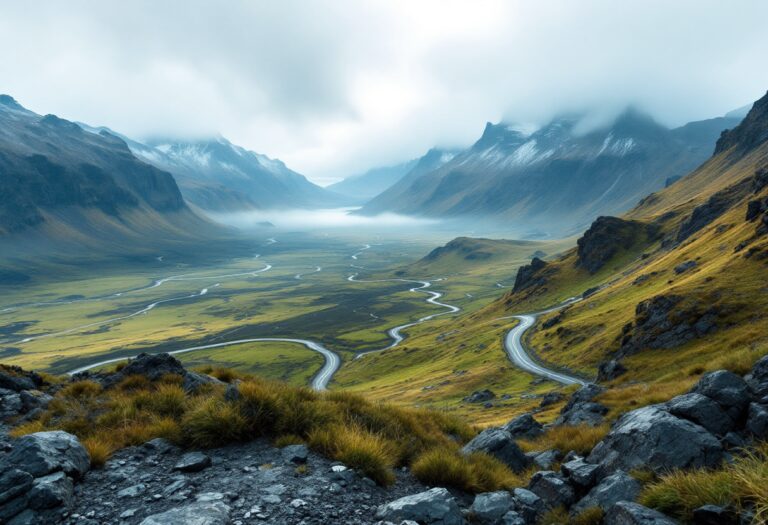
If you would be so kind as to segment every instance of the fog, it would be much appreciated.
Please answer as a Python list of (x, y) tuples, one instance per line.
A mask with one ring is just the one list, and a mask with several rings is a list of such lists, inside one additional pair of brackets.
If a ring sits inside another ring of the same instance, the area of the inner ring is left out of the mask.
[(217, 222), (244, 230), (259, 228), (275, 228), (283, 230), (295, 230), (300, 231), (364, 229), (383, 231), (394, 231), (405, 230), (409, 228), (428, 229), (439, 225), (440, 221), (428, 219), (417, 218), (393, 214), (384, 214), (374, 217), (367, 217), (349, 213), (356, 208), (337, 208), (335, 209), (305, 210), (267, 210), (247, 211), (231, 213), (207, 213), (211, 218)]
[(0, 26), (2, 88), (32, 110), (108, 127), (137, 138), (160, 136), (197, 137), (219, 133), (247, 148), (279, 158), (317, 183), (328, 183), (347, 175), (417, 157), (433, 146), (466, 146), (478, 138), (487, 120), (538, 124), (559, 112), (588, 110), (598, 114), (611, 114), (632, 103), (669, 126), (716, 116), (760, 98), (768, 86), (768, 68), (763, 67), (768, 53), (768, 1), (664, 0), (545, 0), (462, 0), (286, 0), (275, 2), (182, 0), (114, 2), (31, 0), (4, 3)]

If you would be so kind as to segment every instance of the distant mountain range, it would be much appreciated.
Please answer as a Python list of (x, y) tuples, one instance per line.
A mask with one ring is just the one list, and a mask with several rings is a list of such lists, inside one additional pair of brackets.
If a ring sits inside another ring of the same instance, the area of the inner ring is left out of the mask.
[(364, 173), (348, 177), (341, 181), (328, 186), (327, 189), (350, 197), (354, 200), (356, 204), (363, 204), (384, 191), (396, 183), (417, 165), (419, 158), (389, 166), (374, 168), (369, 170)]
[(0, 94), (0, 229), (0, 238), (29, 231), (46, 232), (59, 240), (101, 238), (112, 241), (118, 238), (172, 235), (188, 235), (216, 231), (217, 227), (198, 216), (188, 208), (172, 175), (136, 158), (122, 139), (105, 132), (97, 134), (85, 132), (79, 125), (52, 115), (41, 116), (24, 108), (9, 96)]
[(487, 124), (482, 136), (473, 146), (430, 169), (414, 170), (393, 186), (363, 206), (359, 213), (369, 215), (391, 212), (418, 216), (451, 217), (464, 216), (492, 218), (558, 234), (581, 231), (598, 215), (620, 213), (632, 207), (644, 196), (663, 187), (695, 168), (710, 156), (721, 132), (738, 124), (747, 108), (722, 117), (691, 123), (671, 130), (635, 109), (627, 109), (608, 126), (586, 132), (580, 131), (584, 116), (568, 116), (555, 119), (534, 133), (528, 134), (506, 124)]
[(285, 208), (315, 208), (341, 206), (351, 203), (351, 199), (313, 184), (302, 175), (288, 168), (283, 162), (238, 146), (221, 137), (210, 139), (188, 141), (172, 140), (154, 140), (143, 143), (119, 134), (107, 128), (94, 128), (81, 123), (84, 129), (95, 132), (106, 131), (123, 139), (134, 154), (149, 164), (173, 174), (185, 199), (201, 209), (218, 212), (254, 209)]

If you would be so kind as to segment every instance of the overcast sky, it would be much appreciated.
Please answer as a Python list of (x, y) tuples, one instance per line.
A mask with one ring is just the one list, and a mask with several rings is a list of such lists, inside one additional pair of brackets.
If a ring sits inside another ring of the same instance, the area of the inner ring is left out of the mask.
[(606, 112), (633, 102), (669, 125), (721, 114), (758, 98), (768, 90), (768, 1), (481, 1), (420, 0), (130, 1), (3, 1), (0, 24), (0, 89), (35, 111), (106, 126), (135, 137), (162, 136), (196, 137), (219, 133), (248, 148), (283, 160), (291, 167), (322, 184), (365, 169), (416, 157), (434, 145), (465, 146), (477, 139), (486, 121), (540, 122), (556, 112), (586, 108)]

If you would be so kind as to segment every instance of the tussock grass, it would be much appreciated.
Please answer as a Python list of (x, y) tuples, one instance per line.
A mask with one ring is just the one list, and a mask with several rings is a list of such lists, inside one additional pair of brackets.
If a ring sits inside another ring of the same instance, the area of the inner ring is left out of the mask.
[(94, 466), (102, 464), (114, 450), (162, 437), (181, 446), (212, 447), (266, 436), (279, 446), (306, 442), (312, 448), (361, 471), (381, 485), (394, 480), (393, 467), (410, 466), (419, 458), (425, 472), (429, 471), (427, 451), (438, 451), (468, 473), (466, 480), (457, 479), (454, 484), (468, 490), (489, 490), (523, 484), (502, 464), (489, 456), (479, 455), (463, 458), (459, 453), (460, 444), (474, 437), (476, 431), (456, 417), (432, 410), (403, 408), (367, 400), (356, 394), (339, 392), (321, 393), (238, 373), (237, 394), (226, 396), (223, 386), (208, 385), (192, 394), (184, 393), (180, 376), (166, 376), (152, 383), (142, 376), (128, 376), (114, 387), (103, 391), (96, 382), (71, 383), (59, 391), (38, 420), (21, 425), (13, 430), (14, 436), (45, 430), (62, 429), (77, 435), (93, 450)]
[(599, 525), (603, 523), (604, 511), (599, 507), (590, 507), (570, 519), (569, 523), (572, 525)]
[(754, 523), (764, 523), (768, 516), (768, 444), (762, 443), (753, 451), (746, 451), (735, 459), (733, 463), (716, 470), (675, 471), (663, 476), (657, 481), (646, 485), (638, 500), (642, 503), (686, 522), (691, 520), (693, 510), (705, 504), (728, 505), (738, 509), (747, 504), (754, 505), (755, 517)]
[(586, 425), (552, 427), (548, 429), (541, 435), (534, 439), (520, 440), (519, 444), (523, 450), (527, 452), (534, 451), (540, 451), (554, 448), (564, 453), (573, 450), (582, 455), (588, 454), (597, 443), (604, 438), (610, 428), (609, 424), (604, 424), (594, 427)]
[(538, 525), (562, 525), (571, 523), (568, 512), (562, 507), (556, 507), (558, 508), (551, 509), (544, 512), (539, 519)]
[(509, 490), (526, 484), (530, 473), (516, 474), (504, 465), (486, 454), (478, 452), (467, 456), (460, 455), (456, 446), (430, 449), (419, 456), (412, 465), (412, 472), (419, 480), (428, 485), (453, 487), (469, 492), (485, 492), (505, 489)]

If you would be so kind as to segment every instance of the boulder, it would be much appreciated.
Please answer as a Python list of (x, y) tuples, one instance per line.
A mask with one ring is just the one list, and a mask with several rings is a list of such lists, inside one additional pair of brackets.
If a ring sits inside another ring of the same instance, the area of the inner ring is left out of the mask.
[(561, 465), (561, 471), (572, 484), (581, 488), (588, 488), (594, 485), (599, 467), (598, 465), (588, 463), (582, 458), (577, 458)]
[(539, 496), (527, 489), (523, 488), (516, 488), (513, 490), (514, 504), (514, 508), (517, 513), (522, 516), (526, 523), (535, 523), (539, 514), (541, 514), (544, 510), (544, 503)]
[(523, 516), (523, 515), (516, 511), (512, 510), (504, 515), (501, 519), (500, 524), (503, 525), (527, 525), (532, 522), (527, 520)]
[(545, 394), (542, 398), (540, 403), (540, 407), (543, 408), (559, 402), (565, 397), (563, 393), (555, 391), (553, 392), (549, 392)]
[(756, 403), (752, 403), (749, 405), (746, 428), (752, 435), (759, 439), (764, 439), (768, 438), (768, 406)]
[(73, 499), (73, 484), (71, 479), (63, 472), (55, 472), (55, 473), (35, 479), (33, 486), (29, 493), (28, 504), (29, 508), (37, 510), (50, 509), (57, 507), (70, 507)]
[(379, 507), (376, 514), (377, 519), (398, 523), (404, 520), (411, 520), (424, 525), (463, 525), (464, 521), (457, 502), (445, 488), (434, 488), (418, 494), (403, 497)]
[(531, 479), (528, 488), (532, 492), (540, 497), (545, 507), (549, 508), (568, 507), (575, 502), (576, 496), (573, 487), (558, 474), (552, 471), (541, 471), (534, 474)]
[(546, 283), (546, 278), (539, 273), (546, 267), (547, 263), (538, 257), (533, 257), (530, 264), (519, 267), (513, 287), (512, 293), (516, 293), (527, 288), (538, 286)]
[(582, 425), (597, 426), (603, 423), (605, 414), (609, 411), (607, 407), (599, 403), (588, 401), (574, 404), (570, 409), (562, 413), (555, 421), (555, 425), (566, 425), (575, 426)]
[(90, 464), (89, 454), (77, 438), (73, 435), (63, 431), (49, 431), (26, 435), (16, 440), (12, 449), (6, 457), (6, 462), (23, 470), (35, 477), (40, 477), (52, 473), (60, 471), (76, 479), (88, 471)]
[(475, 496), (475, 498), (470, 508), (470, 512), (474, 522), (485, 524), (493, 524), (502, 519), (512, 508), (514, 504), (513, 496), (507, 491), (498, 491), (496, 492), (482, 493)]
[(23, 408), (23, 404), (19, 393), (10, 389), (0, 388), (0, 421), (15, 417), (22, 413)]
[(694, 525), (737, 525), (739, 522), (739, 515), (731, 509), (715, 505), (705, 505), (693, 510), (692, 516)]
[(26, 390), (35, 390), (42, 386), (44, 382), (41, 376), (34, 372), (26, 371), (16, 366), (0, 365), (0, 388), (11, 390), (16, 392), (20, 392)]
[(503, 428), (512, 435), (513, 438), (532, 438), (538, 436), (543, 433), (543, 426), (537, 421), (536, 421), (531, 413), (526, 413), (509, 421)]
[(25, 494), (32, 487), (33, 477), (27, 472), (14, 468), (4, 468), (0, 476), (0, 506), (20, 495)]
[(618, 377), (627, 372), (627, 368), (619, 361), (614, 359), (600, 364), (598, 368), (598, 381), (609, 381)]
[(177, 359), (168, 353), (152, 354), (141, 353), (118, 372), (105, 376), (101, 381), (104, 387), (108, 388), (119, 383), (125, 378), (132, 375), (142, 375), (151, 381), (155, 381), (167, 375), (177, 375), (183, 377), (183, 387), (186, 392), (192, 392), (205, 384), (225, 384), (210, 376), (187, 371)]
[(675, 397), (666, 404), (668, 411), (674, 415), (688, 420), (698, 424), (714, 434), (722, 436), (726, 434), (734, 428), (734, 422), (720, 407), (717, 403), (710, 398), (695, 392)]
[(621, 501), (612, 506), (608, 511), (604, 519), (604, 525), (677, 525), (677, 522), (659, 512), (636, 503), (624, 501)]
[(230, 522), (230, 507), (223, 503), (218, 501), (209, 503), (195, 503), (185, 506), (172, 509), (165, 512), (148, 516), (139, 525), (228, 525)]
[(638, 495), (642, 487), (640, 482), (623, 471), (619, 470), (603, 479), (594, 487), (590, 490), (588, 494), (572, 507), (571, 512), (573, 515), (577, 515), (586, 510), (593, 507), (598, 507), (606, 511), (616, 503), (620, 501), (633, 501)]
[(587, 462), (600, 464), (602, 473), (608, 474), (620, 469), (627, 471), (637, 468), (649, 468), (657, 472), (678, 468), (690, 468), (713, 467), (719, 464), (723, 456), (723, 450), (718, 440), (704, 428), (692, 422), (675, 417), (658, 405), (651, 405), (630, 412), (622, 416), (607, 435), (591, 452)]
[(307, 446), (302, 444), (295, 445), (291, 445), (284, 447), (281, 451), (282, 458), (289, 462), (297, 464), (303, 464), (307, 462), (309, 453)]
[(514, 440), (509, 432), (501, 428), (490, 428), (483, 431), (474, 438), (462, 448), (462, 453), (468, 455), (474, 452), (483, 452), (493, 456), (508, 466), (515, 472), (522, 472), (529, 464), (529, 460), (522, 451)]
[(198, 472), (208, 467), (212, 464), (210, 457), (201, 452), (191, 452), (183, 455), (174, 467), (174, 469), (183, 472)]
[(753, 367), (751, 372), (748, 377), (748, 378), (753, 390), (758, 398), (768, 396), (768, 354), (759, 360)]
[(674, 267), (674, 271), (677, 275), (684, 273), (693, 268), (697, 267), (697, 262), (693, 260), (688, 260)]
[(562, 458), (562, 454), (557, 449), (552, 449), (541, 452), (535, 453), (532, 455), (527, 455), (537, 467), (543, 470), (549, 470)]
[(490, 390), (486, 389), (480, 391), (476, 391), (471, 394), (463, 399), (465, 402), (474, 403), (483, 403), (495, 398), (496, 397), (495, 393)]
[(748, 385), (743, 378), (729, 371), (723, 370), (719, 370), (703, 375), (692, 391), (708, 397), (718, 403), (731, 418), (736, 421), (740, 420), (746, 410), (750, 400), (750, 390)]

